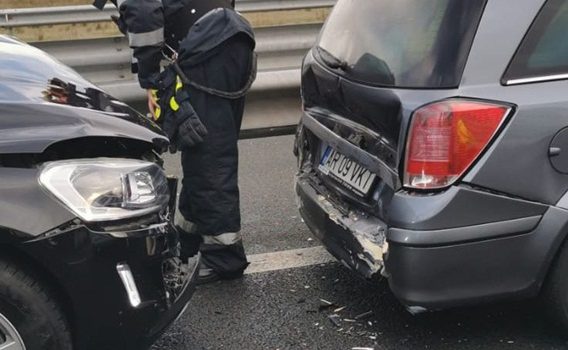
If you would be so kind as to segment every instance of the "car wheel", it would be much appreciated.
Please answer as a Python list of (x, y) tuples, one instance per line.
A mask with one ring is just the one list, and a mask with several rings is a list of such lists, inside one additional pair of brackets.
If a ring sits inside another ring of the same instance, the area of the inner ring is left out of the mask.
[(0, 349), (5, 350), (72, 350), (71, 334), (64, 314), (56, 301), (48, 291), (31, 273), (27, 273), (12, 262), (0, 261)]
[(555, 323), (564, 331), (568, 331), (568, 241), (563, 246), (556, 260), (552, 266), (542, 294), (542, 300), (544, 303), (546, 312)]

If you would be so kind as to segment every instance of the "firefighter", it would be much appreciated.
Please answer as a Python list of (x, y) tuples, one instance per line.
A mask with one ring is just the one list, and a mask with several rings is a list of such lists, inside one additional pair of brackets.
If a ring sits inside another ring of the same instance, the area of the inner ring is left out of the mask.
[[(227, 0), (112, 0), (119, 10), (120, 17), (112, 18), (128, 39), (133, 52), (133, 71), (137, 72), (140, 86), (147, 90), (149, 111), (161, 120), (164, 129), (174, 146), (181, 151), (183, 174), (182, 187), (176, 224), (181, 231), (182, 255), (188, 257), (200, 251), (203, 258), (197, 283), (205, 283), (220, 279), (229, 279), (241, 277), (248, 264), (242, 242), (238, 180), (238, 153), (237, 144), (245, 103), (245, 94), (254, 79), (256, 70), (254, 50), (255, 40), (250, 24), (233, 9), (234, 4)], [(160, 63), (166, 56), (172, 63), (161, 72)], [(94, 5), (100, 9), (104, 7), (106, 0), (96, 0)]]

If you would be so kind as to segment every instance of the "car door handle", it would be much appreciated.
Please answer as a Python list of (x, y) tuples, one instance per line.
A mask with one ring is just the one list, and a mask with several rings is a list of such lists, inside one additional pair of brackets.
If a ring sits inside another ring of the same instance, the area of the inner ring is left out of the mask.
[(548, 153), (550, 157), (554, 157), (560, 155), (561, 151), (561, 148), (559, 147), (550, 147)]

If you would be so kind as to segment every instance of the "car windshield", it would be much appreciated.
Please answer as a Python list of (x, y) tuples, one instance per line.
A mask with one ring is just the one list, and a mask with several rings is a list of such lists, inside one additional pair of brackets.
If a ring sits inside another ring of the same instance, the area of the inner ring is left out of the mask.
[(334, 69), (339, 69), (350, 79), (381, 86), (417, 88), (450, 88), (458, 86), (486, 1), (480, 0), (339, 0), (328, 20), (319, 40), (317, 53), (323, 63)]

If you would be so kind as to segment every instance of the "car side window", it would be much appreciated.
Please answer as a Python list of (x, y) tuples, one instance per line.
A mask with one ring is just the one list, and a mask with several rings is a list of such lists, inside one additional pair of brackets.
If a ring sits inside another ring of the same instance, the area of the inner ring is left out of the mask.
[(503, 85), (511, 85), (564, 79), (568, 79), (568, 41), (566, 37), (568, 30), (568, 0), (548, 0), (540, 11), (517, 51), (503, 78)]

